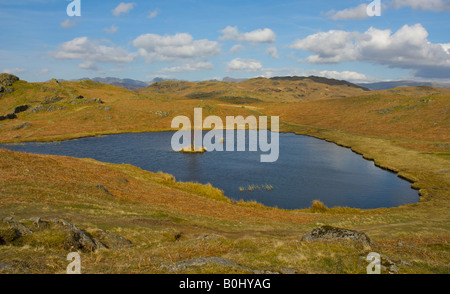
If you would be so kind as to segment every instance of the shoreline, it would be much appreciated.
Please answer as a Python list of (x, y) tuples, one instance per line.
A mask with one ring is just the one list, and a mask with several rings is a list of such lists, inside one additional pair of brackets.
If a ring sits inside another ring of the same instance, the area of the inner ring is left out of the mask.
[[(332, 139), (331, 136), (326, 136), (320, 135), (317, 133), (337, 131), (342, 133), (343, 131), (323, 129), (311, 126), (300, 126), (286, 122), (280, 122), (280, 124), (290, 126), (298, 130), (288, 130), (280, 126), (279, 134), (292, 134), (311, 137), (331, 143), (341, 147), (349, 149), (354, 153), (361, 156), (365, 160), (373, 162), (376, 167), (394, 174), (401, 179), (407, 181), (411, 184), (410, 188), (414, 190), (418, 191), (419, 200), (417, 202), (410, 204), (405, 204), (389, 208), (396, 208), (411, 205), (422, 202), (422, 194), (420, 186), (417, 185), (418, 180), (410, 175), (404, 175), (400, 169), (394, 167), (379, 163), (374, 156), (369, 156), (366, 152), (358, 150), (351, 144)], [(84, 138), (106, 136), (112, 135), (145, 133), (164, 132), (176, 132), (176, 129), (150, 129), (148, 130), (127, 130), (115, 132), (100, 132), (92, 134), (73, 134), (61, 136), (42, 138), (36, 138), (33, 140), (25, 140), (20, 142), (0, 143), (0, 145), (16, 145), (28, 143), (48, 143), (75, 140)], [(364, 209), (360, 208), (350, 208), (366, 211), (381, 209), (386, 209), (384, 208)], [(290, 211), (301, 211), (309, 208), (303, 209), (293, 209)], [(367, 138), (365, 135), (357, 134), (356, 136)], [(265, 207), (270, 208), (275, 208), (273, 207), (262, 205)], [(331, 207), (330, 210), (334, 208), (343, 208), (341, 207)], [(310, 131), (314, 128), (315, 134)], [(203, 131), (208, 131), (211, 129), (203, 129)], [(377, 139), (385, 140), (382, 137)], [(302, 128), (306, 128), (306, 130), (301, 130)], [(226, 131), (226, 128), (221, 129)]]

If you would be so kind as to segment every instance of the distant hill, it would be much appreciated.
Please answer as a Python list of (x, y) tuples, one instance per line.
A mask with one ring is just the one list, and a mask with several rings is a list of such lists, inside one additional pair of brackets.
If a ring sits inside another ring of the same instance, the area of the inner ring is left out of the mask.
[(450, 83), (441, 83), (429, 82), (407, 81), (386, 81), (386, 82), (364, 83), (358, 83), (358, 85), (368, 88), (372, 90), (384, 90), (391, 89), (399, 87), (418, 86), (427, 86), (438, 87), (448, 89), (450, 89)]
[[(150, 81), (146, 82), (138, 80), (130, 79), (126, 78), (126, 79), (117, 78), (113, 77), (100, 78), (102, 77), (96, 77), (94, 78), (84, 78), (72, 80), (70, 81), (76, 81), (89, 80), (97, 82), (116, 86), (135, 91), (146, 87), (154, 83), (159, 82), (171, 80), (173, 79), (168, 79), (157, 77)], [(65, 80), (61, 80), (59, 81), (63, 81)]]
[(294, 102), (344, 98), (367, 93), (371, 91), (367, 88), (345, 81), (312, 76), (308, 77), (299, 77), (275, 77), (270, 79), (262, 77), (242, 80), (229, 78), (224, 78), (224, 81), (208, 81), (198, 82), (176, 81), (166, 81), (154, 83), (145, 88), (139, 90), (138, 93), (145, 95), (157, 95), (163, 99), (168, 97), (182, 99), (213, 100), (235, 104), (242, 104), (264, 102)]
[(84, 78), (76, 80), (76, 81), (85, 80), (90, 80), (98, 82), (117, 86), (131, 90), (137, 90), (145, 87), (148, 86), (148, 83), (142, 81), (131, 79), (123, 79), (111, 77), (102, 78), (98, 77), (94, 78)]
[(303, 76), (288, 76), (284, 77), (275, 77), (271, 78), (271, 80), (275, 80), (280, 81), (278, 80), (289, 81), (297, 81), (310, 80), (317, 83), (320, 83), (328, 85), (335, 86), (343, 85), (351, 87), (360, 88), (366, 91), (369, 91), (369, 89), (360, 85), (354, 84), (344, 80), (339, 80), (322, 77), (314, 76), (305, 77)]

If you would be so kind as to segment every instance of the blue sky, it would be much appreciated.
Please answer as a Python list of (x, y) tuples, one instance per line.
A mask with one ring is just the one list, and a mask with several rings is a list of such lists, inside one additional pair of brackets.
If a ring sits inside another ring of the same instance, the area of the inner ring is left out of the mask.
[(54, 78), (69, 79), (103, 77), (131, 78), (146, 81), (159, 77), (198, 81), (227, 77), (246, 78), (259, 76), (314, 75), (360, 82), (387, 80), (425, 80), (450, 81), (450, 4), (448, 0), (379, 0), (381, 16), (368, 16), (367, 6), (378, 2), (361, 0), (341, 1), (281, 1), (213, 0), (115, 1), (81, 0), (81, 16), (68, 16), (66, 8), (73, 1), (57, 0), (0, 0), (1, 43), (0, 48), (0, 71), (12, 73), (29, 82), (44, 81)]

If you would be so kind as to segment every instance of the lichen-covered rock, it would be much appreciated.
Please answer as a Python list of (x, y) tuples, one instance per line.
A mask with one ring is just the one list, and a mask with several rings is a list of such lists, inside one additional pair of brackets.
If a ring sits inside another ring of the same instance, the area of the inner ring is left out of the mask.
[(317, 228), (306, 234), (302, 237), (302, 241), (326, 240), (349, 240), (359, 242), (365, 245), (371, 245), (371, 242), (368, 236), (364, 233), (346, 229), (329, 226), (322, 226)]
[(114, 233), (106, 231), (96, 228), (90, 228), (86, 230), (93, 239), (98, 241), (99, 242), (105, 247), (108, 249), (115, 248), (122, 248), (132, 244), (130, 241), (123, 237)]
[(0, 76), (0, 85), (5, 86), (3, 87), (8, 87), (13, 85), (13, 83), (20, 80), (17, 76), (5, 73), (1, 73)]
[(92, 252), (101, 249), (111, 249), (124, 247), (132, 244), (129, 240), (119, 235), (96, 228), (81, 229), (75, 225), (60, 218), (56, 218), (45, 220), (39, 217), (35, 217), (18, 221), (11, 217), (0, 219), (0, 245), (24, 246), (25, 245), (63, 248), (70, 251), (75, 250), (80, 250), (84, 252)]

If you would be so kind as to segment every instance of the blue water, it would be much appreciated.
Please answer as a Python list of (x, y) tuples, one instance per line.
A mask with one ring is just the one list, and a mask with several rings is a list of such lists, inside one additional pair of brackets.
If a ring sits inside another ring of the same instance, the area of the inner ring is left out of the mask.
[[(272, 163), (260, 163), (260, 152), (240, 152), (208, 152), (201, 154), (189, 154), (174, 152), (171, 147), (172, 132), (156, 132), (152, 133), (122, 134), (93, 137), (50, 143), (28, 143), (13, 145), (0, 145), (1, 147), (17, 151), (42, 154), (62, 155), (83, 158), (91, 158), (101, 161), (120, 164), (125, 163), (134, 165), (146, 170), (155, 172), (162, 171), (174, 175), (178, 181), (187, 181), (203, 183), (210, 183), (214, 186), (223, 190), (226, 196), (235, 200), (255, 200), (265, 205), (287, 209), (298, 209), (310, 207), (313, 200), (319, 200), (329, 207), (342, 206), (367, 209), (385, 207), (393, 207), (417, 202), (419, 198), (418, 191), (411, 189), (410, 183), (385, 170), (376, 167), (372, 161), (368, 161), (350, 150), (325, 141), (310, 137), (291, 134), (279, 134), (279, 159)], [(273, 185), (273, 190), (240, 191), (239, 187), (247, 187), (251, 185)]]

